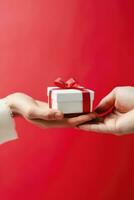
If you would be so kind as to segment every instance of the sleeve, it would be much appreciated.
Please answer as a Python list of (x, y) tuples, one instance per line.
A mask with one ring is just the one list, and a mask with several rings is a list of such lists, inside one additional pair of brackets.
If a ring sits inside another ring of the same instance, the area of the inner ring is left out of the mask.
[(15, 128), (15, 124), (14, 120), (11, 116), (11, 112), (10, 109), (6, 103), (4, 99), (0, 99), (0, 145), (6, 142), (17, 139), (18, 138), (17, 133)]

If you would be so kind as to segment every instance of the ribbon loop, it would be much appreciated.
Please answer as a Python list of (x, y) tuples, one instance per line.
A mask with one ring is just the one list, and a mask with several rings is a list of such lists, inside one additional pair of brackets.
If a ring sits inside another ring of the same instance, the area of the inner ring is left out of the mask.
[(60, 88), (66, 88), (64, 80), (63, 82), (62, 80), (59, 76), (59, 78), (57, 78), (54, 82), (55, 85)]
[(75, 79), (72, 78), (68, 79), (65, 83), (60, 77), (58, 78), (54, 81), (54, 83), (57, 87), (65, 89), (68, 89), (75, 88), (73, 89), (78, 88), (78, 84)]
[(71, 78), (70, 79), (66, 81), (66, 87), (69, 88), (75, 88), (76, 86), (76, 89), (78, 85), (75, 79)]

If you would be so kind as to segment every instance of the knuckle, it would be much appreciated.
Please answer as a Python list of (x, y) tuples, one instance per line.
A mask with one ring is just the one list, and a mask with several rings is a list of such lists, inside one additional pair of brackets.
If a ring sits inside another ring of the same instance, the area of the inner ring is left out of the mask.
[(55, 116), (55, 113), (50, 110), (49, 111), (45, 111), (45, 116), (49, 119), (50, 119)]
[(73, 127), (77, 125), (76, 121), (72, 119), (68, 119), (68, 125), (71, 127)]
[(52, 119), (52, 114), (51, 113), (47, 113), (46, 116), (47, 119)]
[(26, 116), (28, 119), (32, 119), (34, 115), (34, 109), (31, 108), (27, 110)]
[(119, 86), (115, 87), (114, 90), (115, 92), (119, 92), (122, 88), (123, 90), (123, 87)]
[(113, 91), (116, 92), (120, 89), (119, 88), (118, 86), (114, 88)]

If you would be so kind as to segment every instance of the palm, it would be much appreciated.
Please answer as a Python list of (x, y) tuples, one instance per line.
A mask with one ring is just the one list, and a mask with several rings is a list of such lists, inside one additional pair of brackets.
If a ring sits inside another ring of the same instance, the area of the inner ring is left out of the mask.
[(120, 125), (119, 125), (121, 122), (124, 114), (117, 111), (115, 111), (110, 114), (104, 117), (103, 121), (101, 125), (103, 126), (103, 130), (104, 128), (107, 132), (111, 132), (112, 131), (114, 133), (119, 132), (120, 128)]
[[(134, 131), (134, 100), (133, 102), (134, 96), (134, 87), (118, 87), (120, 88), (116, 88), (105, 97), (102, 99), (98, 106), (96, 110), (97, 114), (97, 119), (94, 123), (93, 121), (79, 126), (80, 129), (88, 131), (92, 131), (106, 133), (112, 133), (120, 135), (124, 133), (133, 133)], [(104, 114), (112, 108), (114, 107), (114, 111), (113, 111), (109, 114)], [(100, 117), (101, 115), (101, 119)], [(99, 118), (99, 122), (98, 120)]]
[[(56, 120), (54, 113), (55, 111), (51, 109), (49, 109), (49, 107), (47, 103), (41, 101), (37, 101), (37, 100), (33, 102), (38, 108), (38, 110), (43, 110), (43, 114), (41, 118), (40, 114), (39, 116), (35, 113), (34, 112), (34, 116), (32, 112), (32, 116), (29, 118), (26, 117), (27, 120), (32, 123), (42, 128), (62, 128), (64, 127), (69, 128), (77, 126), (79, 124), (84, 123), (82, 122), (89, 120), (87, 119), (91, 119), (95, 116), (91, 114), (89, 115), (75, 117), (65, 118), (64, 117), (62, 113), (60, 115), (60, 119), (58, 119)], [(45, 117), (44, 119), (44, 115), (45, 113)], [(30, 104), (31, 106), (31, 103)]]

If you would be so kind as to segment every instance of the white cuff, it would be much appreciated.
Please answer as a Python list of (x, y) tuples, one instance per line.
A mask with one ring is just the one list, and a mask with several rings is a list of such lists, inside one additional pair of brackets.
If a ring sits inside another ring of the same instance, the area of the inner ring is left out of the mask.
[(11, 118), (11, 113), (10, 109), (6, 104), (5, 100), (3, 99), (1, 99), (0, 102), (0, 144), (3, 144), (4, 143), (18, 138), (17, 133), (15, 129), (15, 123), (12, 117)]

